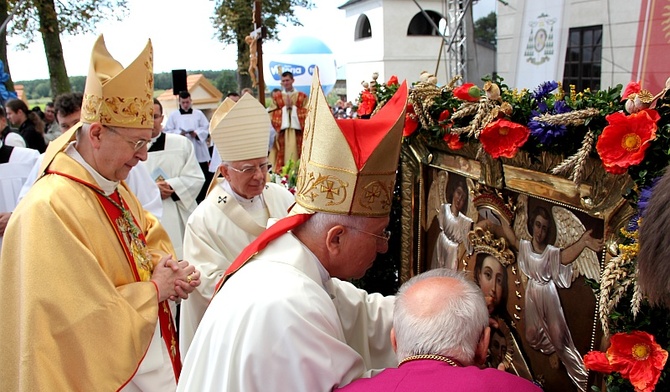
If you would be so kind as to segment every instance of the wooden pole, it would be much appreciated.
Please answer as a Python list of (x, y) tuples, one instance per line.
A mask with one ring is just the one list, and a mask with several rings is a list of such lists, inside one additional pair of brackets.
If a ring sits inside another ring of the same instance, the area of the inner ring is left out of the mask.
[(258, 98), (260, 103), (265, 106), (265, 86), (263, 74), (263, 58), (262, 43), (265, 33), (262, 25), (261, 12), (261, 0), (254, 0), (253, 10), (254, 16), (254, 31), (258, 34), (256, 43), (257, 55), (258, 83)]

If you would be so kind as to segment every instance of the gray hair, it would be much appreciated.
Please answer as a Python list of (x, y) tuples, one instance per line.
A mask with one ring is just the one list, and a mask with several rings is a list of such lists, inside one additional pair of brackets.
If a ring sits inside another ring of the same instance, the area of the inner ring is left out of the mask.
[[(447, 356), (467, 365), (473, 362), (477, 345), (485, 328), (489, 325), (489, 317), (485, 301), (481, 289), (468, 278), (464, 273), (444, 268), (437, 268), (415, 276), (401, 286), (397, 295), (394, 311), (394, 327), (397, 344), (397, 357), (399, 361), (412, 355), (431, 354), (437, 354)], [(416, 312), (417, 304), (407, 297), (406, 293), (413, 285), (430, 278), (442, 278), (440, 277), (453, 278), (460, 283), (454, 291), (443, 296), (444, 301), (443, 306), (439, 311), (428, 314), (423, 314)]]
[(301, 229), (316, 233), (324, 233), (334, 226), (339, 224), (342, 225), (347, 225), (356, 227), (360, 227), (364, 225), (365, 221), (368, 217), (348, 215), (324, 213), (325, 212), (316, 212), (312, 217), (301, 226)]

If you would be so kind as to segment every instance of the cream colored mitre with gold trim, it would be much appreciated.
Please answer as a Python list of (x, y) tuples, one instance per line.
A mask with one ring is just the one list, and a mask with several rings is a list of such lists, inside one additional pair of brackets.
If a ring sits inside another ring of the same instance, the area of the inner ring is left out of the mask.
[(267, 157), (271, 125), (269, 116), (263, 105), (255, 98), (249, 94), (246, 94), (236, 102), (227, 97), (212, 116), (210, 123), (210, 131), (211, 137), (223, 161), (236, 161), (249, 160)]
[(336, 214), (378, 217), (387, 216), (390, 212), (402, 137), (407, 97), (407, 86), (404, 82), (394, 95), (372, 119), (350, 119), (336, 120), (333, 116), (321, 87), (317, 69), (313, 77), (309, 102), (309, 111), (305, 126), (299, 171), (297, 181), (296, 202), (301, 208), (294, 208), (293, 214), (317, 211)]
[(136, 59), (126, 68), (113, 58), (107, 49), (102, 34), (96, 41), (92, 51), (90, 65), (84, 93), (81, 114), (81, 121), (86, 123), (99, 122), (107, 126), (149, 129), (153, 128), (153, 52), (150, 40)]

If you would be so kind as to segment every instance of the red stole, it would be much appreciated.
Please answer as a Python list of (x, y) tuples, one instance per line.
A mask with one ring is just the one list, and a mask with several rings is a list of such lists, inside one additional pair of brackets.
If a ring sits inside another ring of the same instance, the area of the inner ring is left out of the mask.
[(214, 293), (215, 296), (228, 278), (249, 262), (251, 258), (262, 250), (273, 240), (284, 234), (307, 221), (313, 215), (309, 214), (295, 214), (297, 215), (288, 216), (278, 221), (267, 229), (243, 250), (225, 272), (223, 276), (217, 284)]
[[(148, 264), (141, 253), (146, 250), (146, 239), (144, 233), (140, 230), (133, 234), (131, 224), (124, 215), (124, 211), (112, 202), (111, 199), (124, 209), (136, 228), (140, 227), (135, 217), (131, 214), (130, 209), (125, 201), (121, 199), (118, 190), (108, 197), (96, 186), (68, 174), (47, 170), (45, 174), (54, 174), (62, 176), (84, 185), (93, 190), (110, 222), (123, 249), (136, 282), (143, 281), (139, 270), (144, 274), (152, 272), (153, 266), (149, 260)], [(169, 353), (176, 381), (178, 381), (181, 370), (181, 363), (175, 328), (167, 300), (158, 303), (158, 316), (161, 334)]]

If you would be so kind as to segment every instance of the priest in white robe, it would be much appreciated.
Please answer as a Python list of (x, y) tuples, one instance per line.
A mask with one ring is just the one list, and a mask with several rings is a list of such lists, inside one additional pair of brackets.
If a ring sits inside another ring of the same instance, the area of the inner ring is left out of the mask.
[(184, 360), (178, 391), (297, 392), (326, 392), (364, 376), (371, 376), (377, 369), (399, 365), (389, 339), (392, 323), (394, 298), (364, 292), (345, 280), (362, 277), (380, 252), (387, 252), (390, 233), (385, 230), (389, 222), (407, 99), (406, 82), (370, 120), (335, 120), (323, 94), (316, 70), (310, 96), (310, 105), (297, 182), (296, 202), (288, 216), (276, 222), (245, 248), (228, 269), (200, 324)]
[(269, 119), (263, 107), (253, 96), (246, 94), (237, 103), (227, 98), (213, 115), (210, 124), (212, 139), (222, 159), (219, 169), (223, 177), (215, 176), (206, 198), (196, 209), (188, 221), (184, 236), (184, 257), (201, 272), (201, 284), (181, 306), (179, 335), (182, 357), (186, 353), (214, 291), (216, 285), (232, 262), (244, 248), (263, 232), (270, 218), (278, 219), (286, 216), (288, 208), (294, 203), (294, 196), (284, 187), (267, 181), (267, 174), (270, 167), (268, 160)]
[(19, 193), (34, 164), (40, 155), (37, 150), (6, 145), (0, 140), (0, 240), (0, 251), (2, 248), (2, 243), (4, 232), (12, 212), (18, 203), (18, 199)]
[(152, 178), (157, 185), (161, 195), (163, 216), (161, 222), (166, 230), (172, 242), (178, 259), (183, 259), (183, 238), (185, 227), (189, 217), (197, 206), (196, 198), (205, 181), (205, 178), (196, 159), (192, 143), (180, 135), (162, 133), (163, 108), (159, 101), (154, 98), (154, 126), (146, 166)]

